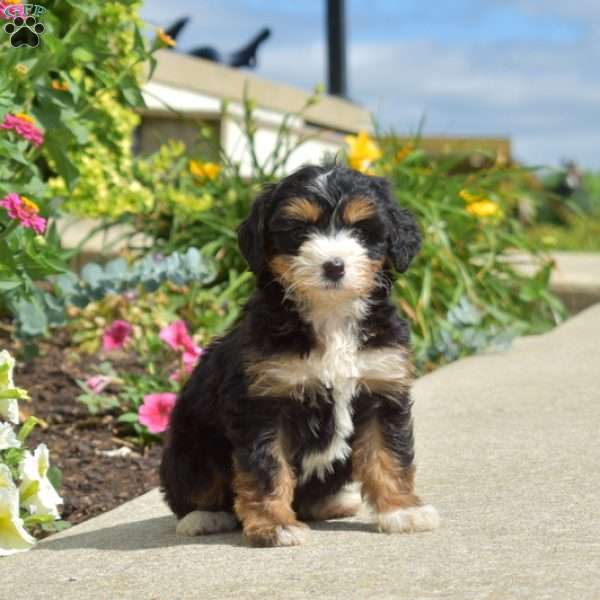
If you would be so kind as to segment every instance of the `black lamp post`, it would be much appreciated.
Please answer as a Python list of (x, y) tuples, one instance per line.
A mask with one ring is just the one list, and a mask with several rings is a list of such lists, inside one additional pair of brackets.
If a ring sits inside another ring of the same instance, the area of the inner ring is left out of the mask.
[(347, 97), (346, 54), (345, 10), (345, 4), (344, 0), (327, 0), (327, 44), (328, 66), (328, 93), (336, 96)]

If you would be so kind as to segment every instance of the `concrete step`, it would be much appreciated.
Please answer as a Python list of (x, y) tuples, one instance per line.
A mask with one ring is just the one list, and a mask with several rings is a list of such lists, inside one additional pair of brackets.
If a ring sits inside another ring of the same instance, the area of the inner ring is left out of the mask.
[(597, 600), (600, 596), (599, 426), (600, 422), (600, 303), (545, 335), (519, 339), (508, 352), (477, 356), (456, 362), (419, 380), (414, 388), (419, 492), (439, 509), (443, 525), (434, 533), (404, 536), (375, 533), (368, 524), (357, 519), (313, 524), (311, 537), (304, 547), (254, 550), (245, 544), (240, 533), (193, 538), (176, 538), (174, 520), (155, 491), (45, 541), (32, 551), (0, 560), (2, 598), (55, 599), (220, 599), (238, 598), (417, 599), (497, 600), (511, 598)]

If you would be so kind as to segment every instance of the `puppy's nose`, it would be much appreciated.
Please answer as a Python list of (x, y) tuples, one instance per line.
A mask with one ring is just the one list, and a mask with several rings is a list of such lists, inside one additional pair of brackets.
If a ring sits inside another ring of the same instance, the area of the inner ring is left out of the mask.
[(337, 281), (343, 277), (345, 270), (345, 266), (343, 260), (339, 258), (334, 258), (322, 264), (323, 272), (326, 278), (332, 281)]

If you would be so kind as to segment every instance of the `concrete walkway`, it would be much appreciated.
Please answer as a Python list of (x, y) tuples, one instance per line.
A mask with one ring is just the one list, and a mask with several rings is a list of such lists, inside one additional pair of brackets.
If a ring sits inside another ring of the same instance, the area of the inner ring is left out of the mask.
[(518, 340), (510, 352), (464, 359), (418, 381), (415, 390), (419, 492), (439, 509), (443, 526), (432, 534), (393, 536), (374, 533), (361, 521), (338, 521), (315, 525), (308, 545), (299, 548), (253, 549), (245, 546), (239, 533), (198, 538), (175, 538), (173, 520), (154, 491), (113, 511), (47, 540), (32, 552), (0, 560), (1, 598), (6, 599), (229, 599), (428, 599), (487, 600), (522, 599), (598, 600), (600, 590), (600, 305), (594, 306), (547, 335)]

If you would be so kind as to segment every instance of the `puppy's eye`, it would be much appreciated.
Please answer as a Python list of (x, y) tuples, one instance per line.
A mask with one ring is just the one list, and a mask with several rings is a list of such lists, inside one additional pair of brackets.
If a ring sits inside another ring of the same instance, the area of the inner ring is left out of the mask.
[(275, 233), (293, 233), (304, 232), (307, 228), (308, 224), (306, 222), (294, 220), (286, 220), (284, 221), (276, 222), (271, 225), (271, 230)]
[(369, 218), (355, 223), (352, 225), (352, 229), (357, 232), (358, 235), (368, 243), (373, 243), (378, 241), (384, 237), (383, 227), (380, 220), (375, 218)]

